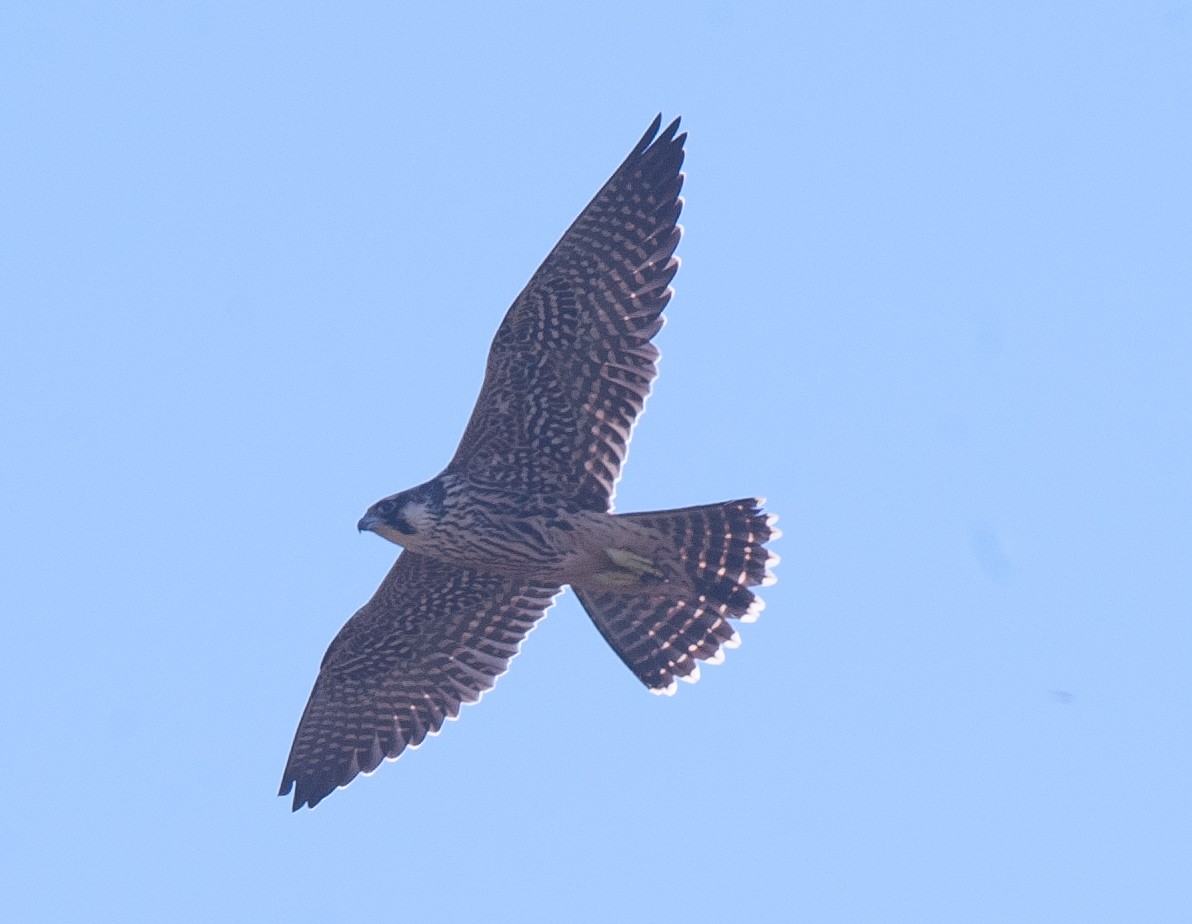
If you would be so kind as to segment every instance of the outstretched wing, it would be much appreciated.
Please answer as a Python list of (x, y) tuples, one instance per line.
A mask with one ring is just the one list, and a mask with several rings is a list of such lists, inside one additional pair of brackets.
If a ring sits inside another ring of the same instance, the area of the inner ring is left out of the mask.
[(359, 772), (370, 773), (386, 758), (396, 759), (406, 747), (417, 747), (428, 734), (436, 734), (447, 719), (456, 717), (462, 704), (476, 702), (505, 670), (527, 634), (545, 613), (559, 589), (450, 565), (404, 550), (370, 601), (346, 623), (329, 647), (294, 739), (279, 794), (286, 795), (294, 788), (294, 811), (305, 804), (313, 807), (336, 788), (347, 785)]
[(463, 471), (475, 478), (533, 497), (571, 501), (586, 509), (609, 511), (634, 424), (641, 412), (657, 372), (658, 349), (649, 342), (663, 325), (661, 314), (671, 295), (670, 283), (679, 265), (673, 254), (679, 240), (684, 133), (676, 136), (678, 119), (659, 134), (659, 116), (611, 178), (570, 227), (508, 311), (491, 345), (484, 385), (457, 452), (446, 471)]

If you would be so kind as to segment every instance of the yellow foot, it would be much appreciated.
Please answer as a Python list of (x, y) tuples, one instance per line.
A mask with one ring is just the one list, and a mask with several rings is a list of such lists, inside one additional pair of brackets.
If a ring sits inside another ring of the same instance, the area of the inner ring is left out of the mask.
[(631, 583), (632, 579), (644, 580), (650, 578), (661, 580), (665, 578), (664, 572), (658, 569), (653, 561), (626, 550), (614, 548), (605, 549), (606, 556), (623, 572), (627, 572)]
[(592, 574), (593, 583), (605, 586), (618, 587), (629, 587), (638, 585), (642, 580), (633, 574), (625, 571), (603, 571)]

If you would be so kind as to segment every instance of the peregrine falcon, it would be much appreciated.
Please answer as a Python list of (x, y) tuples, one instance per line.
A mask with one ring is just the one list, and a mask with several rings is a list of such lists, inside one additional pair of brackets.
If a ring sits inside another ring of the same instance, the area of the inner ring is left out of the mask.
[(342, 628), (327, 651), (295, 736), (279, 795), (294, 793), (293, 807), (314, 806), (336, 789), (423, 741), (492, 687), (565, 584), (569, 586), (614, 652), (653, 693), (674, 693), (677, 680), (696, 681), (701, 660), (718, 663), (739, 640), (731, 620), (753, 621), (763, 604), (749, 588), (770, 583), (777, 558), (764, 544), (779, 536), (759, 497), (658, 512), (613, 515), (613, 498), (634, 426), (657, 374), (658, 349), (650, 342), (660, 329), (676, 271), (685, 134), (678, 134), (678, 118), (662, 131), (660, 115), (564, 235), (513, 303), (493, 339), (481, 392), (455, 455), (441, 475), (370, 506), (358, 525), (404, 548), (375, 594)]

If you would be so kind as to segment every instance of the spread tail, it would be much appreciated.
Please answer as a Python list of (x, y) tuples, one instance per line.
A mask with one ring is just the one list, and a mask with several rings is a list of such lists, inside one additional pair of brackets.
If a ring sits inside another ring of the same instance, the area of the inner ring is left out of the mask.
[(719, 504), (621, 516), (662, 535), (673, 548), (664, 555), (677, 561), (683, 578), (651, 584), (647, 579), (625, 586), (591, 586), (574, 589), (582, 605), (613, 650), (653, 693), (673, 694), (677, 678), (694, 683), (699, 677), (699, 660), (719, 663), (723, 658), (722, 647), (735, 647), (740, 642), (730, 619), (752, 622), (765, 604), (748, 588), (775, 582), (769, 568), (778, 563), (778, 556), (763, 547), (780, 534), (773, 525), (777, 517), (760, 512), (761, 498), (751, 498)]

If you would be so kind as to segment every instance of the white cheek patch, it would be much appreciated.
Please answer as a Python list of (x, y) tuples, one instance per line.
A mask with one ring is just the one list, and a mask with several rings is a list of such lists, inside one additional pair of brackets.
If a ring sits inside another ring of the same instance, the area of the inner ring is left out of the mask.
[(434, 524), (434, 518), (427, 503), (420, 501), (411, 501), (404, 506), (401, 512), (401, 519), (405, 520), (418, 535), (430, 529)]

